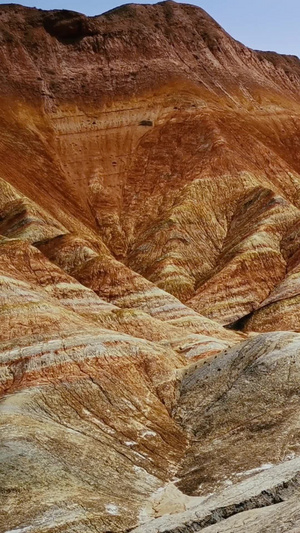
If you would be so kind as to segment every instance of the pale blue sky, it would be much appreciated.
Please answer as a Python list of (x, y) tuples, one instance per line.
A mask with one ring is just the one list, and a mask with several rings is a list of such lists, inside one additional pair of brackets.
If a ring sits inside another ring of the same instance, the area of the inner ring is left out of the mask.
[[(252, 48), (264, 50), (274, 50), (281, 53), (294, 54), (300, 56), (300, 0), (198, 0), (186, 1), (182, 2), (200, 6), (212, 16), (235, 38)], [(21, 0), (17, 3), (28, 6), (33, 6), (44, 9), (52, 9), (63, 8), (81, 12), (90, 15), (100, 14), (123, 3), (129, 3), (116, 0)], [(131, 3), (137, 3), (152, 4), (157, 2), (149, 0)], [(0, 0), (0, 4), (7, 3)]]

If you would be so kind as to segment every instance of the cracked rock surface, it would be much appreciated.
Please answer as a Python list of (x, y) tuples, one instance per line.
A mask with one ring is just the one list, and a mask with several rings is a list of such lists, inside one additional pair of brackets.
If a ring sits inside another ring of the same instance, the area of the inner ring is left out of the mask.
[(296, 528), (300, 523), (299, 502), (298, 504), (300, 485), (300, 464), (299, 459), (295, 459), (255, 475), (248, 479), (234, 486), (229, 487), (216, 495), (210, 496), (203, 501), (186, 512), (176, 514), (172, 516), (159, 518), (147, 524), (147, 529), (142, 526), (134, 530), (134, 533), (141, 533), (145, 531), (149, 533), (187, 533), (201, 531), (216, 533), (216, 532), (253, 531), (257, 532), (264, 531), (291, 531), (290, 526)]
[(251, 50), (231, 38), (206, 12), (196, 7), (169, 1), (151, 5), (130, 4), (92, 18), (65, 10), (46, 11), (9, 4), (0, 7), (0, 533), (187, 533), (203, 530), (215, 532), (299, 532), (300, 382), (300, 61), (295, 57)]

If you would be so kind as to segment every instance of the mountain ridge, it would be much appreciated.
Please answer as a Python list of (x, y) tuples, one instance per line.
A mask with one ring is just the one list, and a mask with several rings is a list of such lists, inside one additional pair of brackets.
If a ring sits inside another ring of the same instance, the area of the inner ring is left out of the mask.
[(222, 522), (226, 531), (235, 523), (243, 532), (242, 520), (265, 528), (266, 520), (285, 531), (289, 520), (298, 528), (299, 427), (300, 265), (300, 69), (298, 58), (251, 50), (230, 37), (208, 14), (195, 6), (166, 2), (153, 5), (127, 5), (94, 18), (65, 10), (45, 11), (13, 5), (0, 5), (0, 461), (0, 533), (11, 531), (38, 533), (115, 533), (129, 531), (190, 531)]

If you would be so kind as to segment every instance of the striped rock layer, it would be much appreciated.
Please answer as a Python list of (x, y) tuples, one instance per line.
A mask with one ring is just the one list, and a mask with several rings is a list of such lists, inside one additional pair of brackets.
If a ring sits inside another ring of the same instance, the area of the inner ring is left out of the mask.
[[(200, 8), (168, 1), (153, 5), (128, 5), (93, 18), (65, 10), (45, 11), (13, 5), (0, 5), (0, 525), (0, 533), (109, 533), (214, 530), (214, 523), (224, 521), (221, 531), (243, 530), (237, 512), (255, 510), (244, 518), (252, 526), (274, 520), (274, 531), (286, 523), (299, 527), (299, 451), (300, 247), (300, 64), (298, 58), (251, 50), (234, 40)], [(272, 510), (254, 511), (282, 501), (282, 513)]]

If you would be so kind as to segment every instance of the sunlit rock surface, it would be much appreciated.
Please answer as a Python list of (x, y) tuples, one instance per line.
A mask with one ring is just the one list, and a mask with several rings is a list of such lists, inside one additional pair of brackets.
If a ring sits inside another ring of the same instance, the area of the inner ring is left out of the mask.
[(14, 5), (0, 5), (0, 500), (0, 533), (83, 533), (224, 531), (299, 531), (299, 483), (300, 223), (300, 63), (297, 57), (252, 51), (234, 40), (200, 8), (168, 1), (154, 5), (127, 5), (91, 19), (75, 12), (37, 10)]

